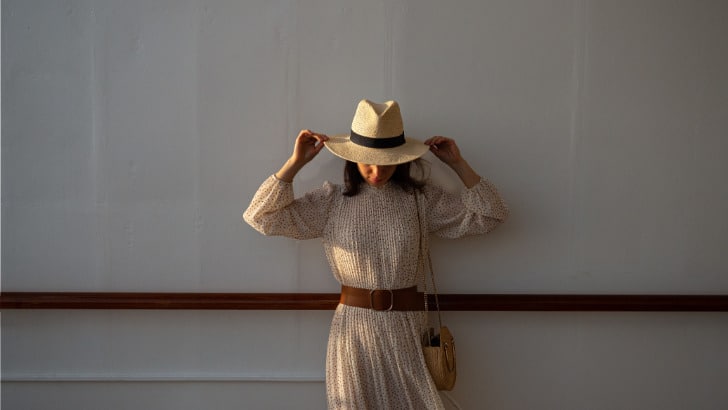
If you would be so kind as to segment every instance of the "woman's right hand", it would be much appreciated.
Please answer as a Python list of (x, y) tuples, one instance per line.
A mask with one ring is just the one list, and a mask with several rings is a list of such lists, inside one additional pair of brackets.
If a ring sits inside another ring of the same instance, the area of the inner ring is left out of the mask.
[(293, 153), (280, 170), (274, 175), (280, 180), (292, 183), (294, 176), (324, 148), (324, 142), (330, 138), (324, 134), (316, 133), (306, 129), (300, 131), (295, 141)]
[(326, 135), (313, 132), (310, 130), (306, 129), (300, 131), (295, 141), (294, 149), (291, 160), (294, 164), (302, 167), (313, 159), (324, 147), (324, 142), (330, 139)]

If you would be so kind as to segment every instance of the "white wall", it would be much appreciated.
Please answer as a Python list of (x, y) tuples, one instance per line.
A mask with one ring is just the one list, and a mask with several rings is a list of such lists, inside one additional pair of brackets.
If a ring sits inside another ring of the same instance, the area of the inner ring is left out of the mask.
[[(240, 222), (240, 214), (260, 182), (286, 160), (298, 129), (309, 128), (328, 133), (346, 132), (358, 98), (400, 101), (408, 135), (446, 134), (455, 137), (474, 166), (499, 185), (513, 212), (509, 222), (490, 236), (435, 244), (434, 259), (444, 292), (649, 293), (727, 293), (728, 187), (722, 180), (728, 172), (728, 28), (728, 5), (720, 1), (378, 1), (61, 1), (3, 1), (2, 6), (2, 283), (4, 291), (336, 291), (337, 285), (329, 273), (319, 242), (262, 237)], [(324, 347), (330, 312), (4, 311), (2, 315), (2, 403), (4, 409), (167, 408), (322, 408)], [(459, 340), (461, 378), (453, 395), (465, 409), (720, 409), (728, 402), (723, 380), (728, 370), (728, 314), (498, 313), (460, 312), (446, 315)], [(341, 162), (326, 151), (297, 178), (298, 192), (341, 177)], [(455, 189), (458, 181), (434, 163), (434, 177)]]

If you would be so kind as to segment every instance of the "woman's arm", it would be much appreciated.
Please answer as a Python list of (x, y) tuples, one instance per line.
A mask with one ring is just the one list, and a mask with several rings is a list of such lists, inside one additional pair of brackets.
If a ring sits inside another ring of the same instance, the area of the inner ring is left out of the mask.
[(327, 220), (330, 207), (334, 198), (334, 186), (327, 183), (321, 188), (314, 190), (295, 200), (292, 185), (293, 179), (298, 172), (319, 153), (328, 137), (326, 135), (314, 133), (309, 130), (302, 130), (296, 139), (293, 153), (277, 173), (265, 180), (254, 196), (250, 204), (243, 214), (244, 220), (255, 229), (266, 235), (280, 235), (300, 239), (308, 239), (317, 237), (321, 235)]
[(295, 141), (294, 150), (291, 156), (274, 176), (280, 180), (287, 182), (292, 182), (296, 174), (322, 150), (324, 146), (324, 142), (330, 139), (324, 134), (315, 133), (307, 129), (301, 130)]
[(428, 209), (428, 218), (430, 231), (441, 237), (452, 238), (487, 233), (505, 221), (509, 214), (508, 207), (500, 196), (495, 186), (475, 172), (461, 154), (454, 140), (441, 136), (436, 136), (425, 141), (434, 155), (450, 167), (460, 178), (467, 189), (458, 194), (448, 192), (436, 186), (431, 186), (427, 189)]
[(430, 151), (439, 159), (449, 166), (456, 173), (467, 188), (472, 188), (482, 179), (471, 167), (467, 161), (463, 158), (457, 145), (453, 139), (441, 136), (433, 136), (424, 142), (430, 146)]

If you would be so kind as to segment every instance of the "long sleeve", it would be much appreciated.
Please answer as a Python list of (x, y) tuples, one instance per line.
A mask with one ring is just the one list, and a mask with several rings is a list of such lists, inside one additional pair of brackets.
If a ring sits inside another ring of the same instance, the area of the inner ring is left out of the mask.
[(427, 219), (430, 232), (440, 237), (447, 238), (455, 238), (486, 233), (492, 230), (507, 219), (509, 211), (507, 206), (499, 194), (495, 186), (483, 177), (480, 182), (470, 189), (464, 189), (459, 193), (450, 193), (437, 186), (427, 186), (425, 193), (427, 204)]
[(334, 202), (336, 189), (334, 185), (327, 182), (320, 188), (312, 191), (295, 200), (292, 183), (282, 181), (271, 175), (259, 188), (248, 207), (243, 214), (243, 219), (252, 227), (264, 235), (275, 235), (284, 236), (296, 239), (310, 239), (320, 237), (327, 223), (329, 212)]

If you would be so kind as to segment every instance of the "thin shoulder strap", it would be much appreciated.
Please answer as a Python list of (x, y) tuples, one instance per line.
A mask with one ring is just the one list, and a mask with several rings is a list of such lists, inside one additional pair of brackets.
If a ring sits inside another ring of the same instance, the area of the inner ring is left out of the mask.
[(425, 313), (429, 311), (428, 304), (427, 272), (429, 269), (430, 275), (430, 280), (432, 285), (436, 306), (439, 327), (442, 327), (442, 323), (439, 302), (438, 293), (435, 282), (434, 273), (429, 248), (429, 237), (426, 216), (424, 211), (425, 207), (425, 196), (415, 188), (415, 196), (418, 220), (420, 229), (420, 250), (417, 264), (421, 267), (424, 298)]

